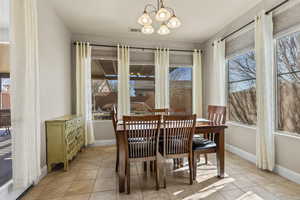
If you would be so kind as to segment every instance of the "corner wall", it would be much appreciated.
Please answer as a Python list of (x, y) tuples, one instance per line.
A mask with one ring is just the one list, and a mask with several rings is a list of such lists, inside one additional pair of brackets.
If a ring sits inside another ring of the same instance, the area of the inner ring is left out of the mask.
[(40, 81), (40, 101), (41, 137), (41, 167), (46, 166), (46, 152), (45, 121), (62, 115), (71, 114), (71, 94), (72, 96), (71, 87), (71, 33), (58, 16), (52, 7), (51, 3), (47, 0), (38, 0), (38, 26), (39, 48)]
[[(212, 42), (218, 38), (222, 37), (251, 21), (258, 12), (264, 9), (267, 10), (283, 1), (265, 0), (242, 16), (240, 16), (234, 21), (223, 29), (208, 41), (198, 46), (204, 50), (203, 61), (203, 74), (205, 74), (204, 79), (204, 109), (210, 104), (216, 104), (218, 101), (218, 94), (215, 70), (213, 63), (213, 51)], [(295, 137), (287, 134), (275, 133), (275, 142), (276, 164), (276, 172), (283, 176), (299, 183), (300, 183), (300, 159), (299, 155), (300, 137)], [(232, 123), (228, 122), (229, 127), (226, 131), (226, 135), (225, 137), (228, 150), (232, 151), (244, 157), (251, 157), (249, 160), (255, 161), (251, 158), (255, 158), (256, 150), (256, 128), (243, 125), (236, 123)]]

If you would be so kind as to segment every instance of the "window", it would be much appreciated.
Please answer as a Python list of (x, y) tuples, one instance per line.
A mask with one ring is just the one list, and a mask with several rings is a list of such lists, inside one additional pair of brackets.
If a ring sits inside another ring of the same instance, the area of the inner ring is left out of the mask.
[(276, 43), (276, 47), (277, 79), (277, 126), (279, 130), (284, 131), (291, 132), (300, 133), (300, 123), (299, 125), (300, 117), (300, 32), (297, 32), (277, 39)]
[(170, 67), (169, 72), (169, 77), (170, 83), (169, 81), (170, 103), (170, 109), (180, 111), (191, 114), (192, 112), (192, 68), (190, 67)]
[(229, 120), (239, 122), (250, 125), (255, 125), (257, 120), (256, 101), (256, 70), (255, 55), (254, 51), (249, 51), (242, 54), (231, 58), (227, 60), (228, 70), (228, 94)]
[(117, 70), (117, 61), (115, 60), (93, 59), (92, 62), (92, 102), (93, 120), (101, 120), (110, 119), (110, 113), (113, 105), (117, 103), (117, 86), (118, 82), (117, 77), (118, 77)]
[(137, 114), (141, 114), (145, 113), (150, 109), (155, 107), (155, 66), (153, 65), (130, 65), (130, 93), (131, 109), (131, 113)]
[(7, 73), (0, 73), (0, 109), (10, 109), (10, 82), (9, 74)]

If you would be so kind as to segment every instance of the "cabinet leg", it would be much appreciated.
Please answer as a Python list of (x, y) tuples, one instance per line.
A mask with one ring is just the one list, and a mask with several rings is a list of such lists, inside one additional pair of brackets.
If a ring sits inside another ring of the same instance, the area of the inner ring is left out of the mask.
[(68, 171), (69, 166), (68, 165), (68, 161), (65, 161), (64, 164), (64, 171)]
[(52, 170), (51, 164), (48, 164), (47, 169), (48, 169), (48, 173), (50, 173)]

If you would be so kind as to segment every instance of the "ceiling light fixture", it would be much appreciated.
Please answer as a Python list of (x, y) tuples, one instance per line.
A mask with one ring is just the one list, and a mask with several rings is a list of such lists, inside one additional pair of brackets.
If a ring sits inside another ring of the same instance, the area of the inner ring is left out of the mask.
[(153, 24), (152, 26), (153, 21), (151, 17), (151, 16), (156, 18), (154, 18), (157, 22), (161, 23), (159, 29), (158, 27), (157, 33), (161, 35), (166, 35), (170, 33), (170, 29), (174, 29), (179, 27), (182, 25), (181, 24), (180, 20), (176, 17), (175, 12), (172, 8), (164, 6), (164, 0), (157, 0), (157, 7), (152, 4), (147, 4), (144, 9), (143, 15), (139, 17), (138, 22), (142, 27), (141, 32), (144, 34), (152, 34), (154, 31)]

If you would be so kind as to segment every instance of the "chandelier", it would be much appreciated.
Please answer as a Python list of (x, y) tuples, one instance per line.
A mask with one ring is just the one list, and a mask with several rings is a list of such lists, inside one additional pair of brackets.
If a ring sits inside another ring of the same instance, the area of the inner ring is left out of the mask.
[(181, 24), (180, 20), (177, 18), (173, 9), (169, 7), (165, 7), (164, 2), (164, 0), (157, 0), (157, 7), (152, 4), (147, 4), (144, 9), (143, 15), (139, 17), (138, 22), (142, 26), (141, 31), (144, 34), (150, 34), (154, 33), (153, 21), (152, 18), (154, 18), (159, 24), (160, 22), (160, 27), (158, 28), (157, 33), (161, 35), (166, 35), (170, 33), (170, 29), (174, 29), (178, 28)]

